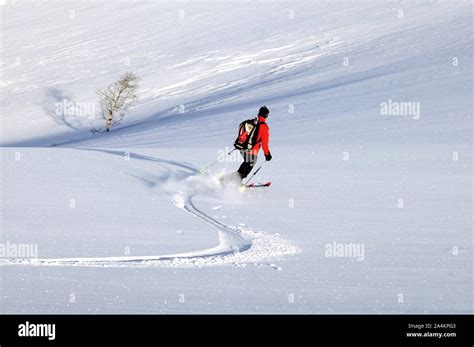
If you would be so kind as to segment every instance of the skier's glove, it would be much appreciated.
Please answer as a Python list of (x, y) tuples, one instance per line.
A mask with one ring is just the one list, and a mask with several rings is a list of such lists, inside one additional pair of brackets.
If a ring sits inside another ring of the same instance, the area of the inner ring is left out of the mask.
[(265, 155), (266, 162), (267, 161), (268, 161), (272, 160), (272, 156), (270, 152), (269, 153)]

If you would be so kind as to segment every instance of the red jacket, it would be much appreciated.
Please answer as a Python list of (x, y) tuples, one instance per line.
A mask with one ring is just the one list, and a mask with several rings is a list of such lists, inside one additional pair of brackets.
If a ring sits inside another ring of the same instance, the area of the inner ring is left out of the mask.
[(258, 155), (261, 145), (265, 155), (268, 155), (270, 153), (269, 144), (269, 128), (267, 124), (266, 123), (266, 118), (262, 117), (263, 116), (258, 116), (259, 132), (258, 130), (257, 140), (256, 144), (253, 146), (250, 152), (253, 155)]

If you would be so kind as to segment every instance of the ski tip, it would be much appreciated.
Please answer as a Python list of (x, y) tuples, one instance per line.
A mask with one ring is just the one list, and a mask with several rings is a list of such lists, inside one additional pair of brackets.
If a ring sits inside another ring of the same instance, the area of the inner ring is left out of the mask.
[(260, 184), (250, 183), (245, 186), (247, 188), (254, 188), (263, 187), (267, 187), (271, 186), (271, 182), (265, 182), (267, 183)]

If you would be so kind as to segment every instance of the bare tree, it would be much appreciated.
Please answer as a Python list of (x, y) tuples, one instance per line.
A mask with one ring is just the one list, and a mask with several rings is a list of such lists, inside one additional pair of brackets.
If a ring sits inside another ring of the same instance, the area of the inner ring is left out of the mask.
[(120, 76), (119, 80), (115, 82), (106, 88), (96, 91), (100, 99), (100, 105), (103, 119), (105, 119), (106, 131), (109, 131), (111, 126), (119, 123), (125, 117), (125, 112), (138, 98), (136, 93), (138, 88), (139, 77), (132, 73), (128, 72)]

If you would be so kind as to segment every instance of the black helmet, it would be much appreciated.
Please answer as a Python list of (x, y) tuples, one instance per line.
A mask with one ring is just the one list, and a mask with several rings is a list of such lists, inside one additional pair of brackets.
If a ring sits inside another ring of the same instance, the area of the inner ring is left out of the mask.
[(266, 106), (262, 106), (259, 110), (258, 115), (265, 117), (267, 117), (269, 113), (270, 112)]

